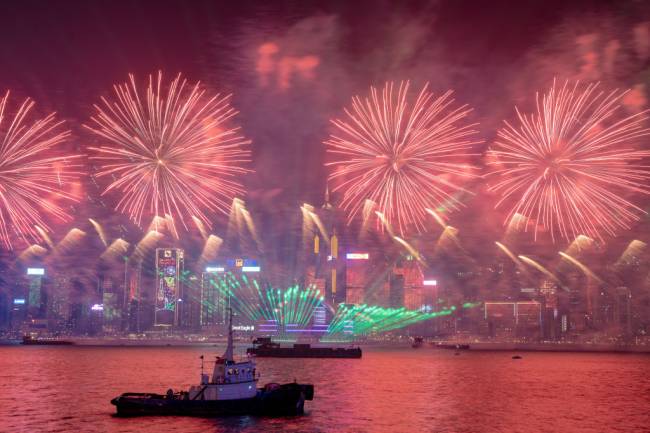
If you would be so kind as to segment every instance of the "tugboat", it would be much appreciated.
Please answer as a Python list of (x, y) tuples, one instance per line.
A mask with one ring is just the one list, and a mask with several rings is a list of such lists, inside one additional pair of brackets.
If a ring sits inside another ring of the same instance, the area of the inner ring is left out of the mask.
[(171, 388), (164, 395), (151, 393), (125, 393), (111, 400), (117, 409), (118, 416), (165, 415), (179, 415), (212, 417), (231, 415), (296, 415), (304, 413), (304, 400), (313, 400), (313, 384), (288, 383), (284, 384), (270, 383), (258, 389), (257, 384), (259, 377), (254, 360), (250, 358), (236, 363), (233, 354), (232, 309), (230, 315), (227, 349), (223, 356), (217, 358), (211, 378), (203, 372), (203, 358), (200, 384), (192, 386), (188, 391), (174, 392)]
[(247, 349), (247, 354), (262, 357), (297, 358), (361, 358), (362, 354), (361, 348), (357, 347), (343, 348), (321, 347), (313, 347), (309, 344), (294, 344), (293, 347), (283, 347), (279, 344), (274, 342), (268, 337), (261, 337), (253, 340), (253, 347)]

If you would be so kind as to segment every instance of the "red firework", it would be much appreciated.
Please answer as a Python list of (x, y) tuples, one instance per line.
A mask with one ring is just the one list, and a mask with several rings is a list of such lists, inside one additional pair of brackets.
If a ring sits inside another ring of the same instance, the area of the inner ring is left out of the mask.
[(230, 96), (210, 95), (197, 83), (191, 86), (179, 74), (164, 91), (161, 72), (155, 80), (151, 75), (145, 92), (140, 92), (132, 75), (129, 82), (114, 86), (116, 100), (112, 101), (102, 98), (103, 106), (96, 106), (97, 116), (91, 118), (92, 126), (85, 126), (104, 140), (105, 145), (90, 148), (96, 153), (91, 157), (102, 165), (97, 173), (98, 177), (109, 177), (110, 181), (103, 194), (118, 191), (122, 194), (116, 209), (126, 214), (139, 226), (144, 215), (180, 218), (185, 227), (188, 217), (196, 217), (209, 226), (208, 212), (217, 211), (227, 213), (234, 197), (244, 193), (243, 187), (235, 177), (249, 171), (243, 165), (249, 162), (249, 151), (242, 148), (251, 142), (241, 137), (238, 127), (225, 126), (238, 112), (229, 105)]
[(16, 238), (26, 243), (37, 242), (42, 239), (37, 226), (44, 232), (49, 230), (44, 214), (50, 214), (61, 220), (70, 220), (70, 215), (55, 201), (61, 198), (76, 201), (76, 197), (69, 192), (70, 184), (78, 179), (78, 155), (60, 155), (60, 145), (69, 138), (70, 132), (61, 128), (63, 121), (57, 121), (54, 112), (43, 118), (32, 120), (32, 111), (35, 104), (31, 99), (24, 100), (15, 113), (8, 113), (9, 91), (0, 100), (0, 240), (5, 248), (11, 249)]
[(402, 82), (397, 86), (387, 82), (381, 92), (371, 86), (369, 98), (352, 97), (352, 109), (346, 109), (347, 120), (331, 120), (336, 130), (325, 143), (328, 147), (328, 152), (336, 156), (336, 160), (327, 164), (336, 167), (328, 179), (341, 181), (333, 190), (344, 190), (342, 207), (348, 211), (350, 222), (360, 211), (367, 199), (375, 202), (383, 217), (403, 234), (411, 227), (418, 231), (423, 231), (427, 208), (442, 207), (447, 210), (457, 209), (461, 203), (455, 195), (464, 189), (457, 183), (458, 179), (473, 176), (473, 167), (467, 163), (472, 146), (477, 143), (472, 125), (462, 123), (471, 110), (464, 105), (457, 108), (452, 108), (451, 90), (436, 98), (428, 89), (428, 84), (423, 87), (412, 104), (408, 96), (409, 82)]
[(650, 155), (649, 151), (635, 149), (634, 142), (650, 133), (643, 125), (647, 117), (645, 111), (631, 116), (619, 116), (620, 101), (626, 92), (613, 91), (608, 93), (600, 91), (597, 84), (590, 84), (584, 87), (578, 84), (558, 86), (554, 82), (549, 92), (541, 97), (537, 96), (537, 112), (527, 116), (517, 111), (519, 123), (516, 127), (507, 122), (498, 133), (498, 137), (489, 153), (493, 157), (489, 164), (496, 166), (492, 173), (499, 177), (491, 189), (502, 194), (497, 206), (507, 202), (515, 202), (506, 219), (506, 223), (518, 213), (537, 222), (534, 235), (537, 240), (538, 224), (550, 231), (554, 242), (557, 234), (570, 241), (581, 234), (602, 240), (602, 234), (614, 235), (617, 230), (628, 228), (643, 211), (625, 198), (623, 193), (650, 193), (647, 182), (650, 177), (650, 170), (640, 161)]

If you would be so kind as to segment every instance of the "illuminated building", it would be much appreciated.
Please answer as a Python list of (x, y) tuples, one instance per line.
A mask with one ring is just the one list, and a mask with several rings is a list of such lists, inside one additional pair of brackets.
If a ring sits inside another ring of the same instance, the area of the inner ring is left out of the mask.
[[(220, 288), (224, 274), (230, 274), (237, 279), (244, 279), (248, 281), (260, 280), (262, 273), (262, 267), (257, 259), (247, 258), (235, 258), (207, 266), (202, 274), (200, 284), (201, 288), (200, 293), (201, 302), (200, 313), (200, 322), (201, 326), (225, 325), (226, 321), (226, 312), (232, 300)], [(235, 289), (233, 296), (245, 304), (256, 305), (259, 301), (258, 294), (252, 290), (248, 290), (249, 284), (243, 284)], [(239, 315), (235, 317), (236, 325), (251, 325), (251, 323), (239, 323), (244, 317)]]
[(26, 269), (25, 282), (26, 286), (27, 312), (28, 318), (32, 320), (37, 319), (44, 319), (46, 314), (46, 295), (43, 288), (45, 273), (45, 269), (41, 267), (31, 267)]
[(561, 333), (559, 316), (560, 318), (560, 311), (558, 291), (557, 285), (552, 280), (545, 280), (542, 284), (539, 290), (539, 294), (542, 304), (542, 334), (545, 339), (554, 340), (558, 338)]
[(404, 308), (411, 310), (420, 310), (424, 304), (423, 291), (424, 293), (424, 275), (417, 261), (410, 255), (405, 262), (403, 267), (404, 283)]
[(8, 329), (9, 325), (9, 321), (11, 305), (11, 298), (7, 293), (0, 292), (0, 330), (4, 330)]
[(70, 303), (71, 279), (66, 273), (57, 272), (51, 280), (49, 287), (49, 293), (47, 299), (47, 310), (48, 326), (50, 330), (57, 331), (62, 331), (67, 326), (70, 315)]
[(182, 293), (181, 286), (181, 277), (184, 267), (184, 251), (181, 249), (169, 248), (156, 248), (156, 291), (154, 321), (155, 326), (173, 326), (179, 324), (179, 320), (178, 301)]
[(202, 272), (201, 279), (201, 302), (200, 325), (205, 326), (224, 325), (226, 318), (226, 309), (229, 304), (229, 299), (226, 299), (218, 288), (218, 277), (225, 272), (225, 267), (221, 266), (209, 266)]
[(142, 320), (141, 316), (142, 312), (142, 266), (140, 262), (134, 267), (130, 267), (128, 275), (128, 285), (125, 302), (127, 304), (125, 308), (128, 312), (128, 329), (132, 332), (139, 332), (143, 329), (141, 328)]
[[(101, 293), (102, 305), (101, 313), (102, 317), (102, 331), (110, 334), (119, 331), (121, 324), (121, 307), (120, 298), (117, 285), (115, 279), (109, 276), (103, 276), (99, 281), (100, 286), (99, 291)], [(97, 307), (96, 311), (100, 311)]]
[(614, 306), (614, 324), (620, 329), (620, 333), (629, 338), (632, 334), (631, 292), (629, 288), (622, 286), (614, 289), (614, 295), (615, 299)]
[(325, 294), (326, 286), (326, 282), (325, 278), (317, 275), (316, 266), (309, 266), (306, 271), (305, 280), (304, 286), (313, 286), (322, 293), (320, 294)]
[(488, 336), (497, 338), (508, 337), (514, 337), (516, 329), (516, 302), (484, 302), (484, 318), (487, 324), (487, 332)]
[(589, 328), (590, 317), (588, 301), (587, 290), (590, 290), (588, 279), (580, 273), (575, 272), (565, 275), (565, 279), (568, 283), (569, 290), (568, 297), (567, 326), (567, 331), (580, 333), (585, 331)]
[(18, 297), (14, 297), (11, 301), (9, 316), (9, 328), (15, 330), (20, 329), (24, 322), (27, 318), (27, 301), (25, 297), (19, 295)]
[(516, 303), (516, 333), (518, 337), (522, 337), (536, 339), (541, 336), (542, 324), (541, 322), (542, 316), (541, 304), (536, 301), (521, 301)]
[(179, 325), (185, 329), (198, 331), (201, 327), (202, 299), (202, 280), (195, 275), (190, 275), (183, 278), (182, 290), (183, 288), (182, 296), (179, 300)]
[(484, 304), (484, 318), (488, 327), (488, 335), (492, 337), (503, 338), (521, 337), (530, 338), (538, 338), (541, 334), (541, 304), (536, 301), (524, 301), (516, 302), (506, 301), (502, 302), (494, 301), (486, 301)]
[(365, 292), (365, 287), (367, 283), (369, 254), (367, 253), (352, 252), (346, 254), (346, 299), (345, 304), (364, 304)]
[(395, 268), (392, 274), (390, 279), (389, 296), (389, 308), (400, 308), (404, 306), (404, 276), (402, 268)]

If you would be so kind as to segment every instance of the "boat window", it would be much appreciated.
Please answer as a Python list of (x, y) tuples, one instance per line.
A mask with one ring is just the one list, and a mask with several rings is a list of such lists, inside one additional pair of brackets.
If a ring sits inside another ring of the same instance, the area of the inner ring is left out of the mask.
[(237, 375), (239, 374), (239, 370), (237, 369), (234, 370), (236, 376)]
[(233, 369), (228, 369), (227, 373), (228, 375), (232, 375), (233, 373)]

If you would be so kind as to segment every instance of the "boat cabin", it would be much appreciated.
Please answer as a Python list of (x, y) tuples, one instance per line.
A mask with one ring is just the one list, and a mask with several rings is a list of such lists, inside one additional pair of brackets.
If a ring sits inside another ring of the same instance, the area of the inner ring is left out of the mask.
[(251, 358), (239, 362), (235, 362), (233, 355), (232, 322), (232, 312), (230, 316), (228, 342), (226, 351), (222, 357), (217, 357), (214, 367), (211, 381), (207, 374), (201, 373), (201, 383), (190, 388), (188, 392), (190, 400), (229, 400), (253, 398), (257, 395), (257, 383), (258, 377), (256, 372), (255, 363)]

